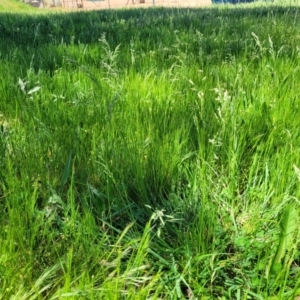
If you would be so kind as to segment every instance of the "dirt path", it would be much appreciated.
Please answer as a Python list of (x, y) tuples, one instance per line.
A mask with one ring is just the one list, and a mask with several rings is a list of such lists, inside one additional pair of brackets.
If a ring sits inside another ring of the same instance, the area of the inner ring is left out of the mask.
[(71, 9), (86, 10), (106, 9), (113, 8), (137, 8), (157, 6), (158, 7), (200, 7), (207, 6), (211, 4), (211, 0), (103, 0), (99, 1), (81, 0), (64, 0), (64, 6)]

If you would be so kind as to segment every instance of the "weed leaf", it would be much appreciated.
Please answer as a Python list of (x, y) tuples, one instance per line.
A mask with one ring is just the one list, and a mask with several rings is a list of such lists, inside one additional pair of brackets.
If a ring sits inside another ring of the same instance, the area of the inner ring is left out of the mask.
[(61, 181), (61, 188), (63, 188), (63, 187), (66, 183), (68, 179), (70, 173), (72, 161), (73, 151), (72, 149), (69, 154), (69, 156), (66, 164), (64, 170)]
[(285, 209), (282, 215), (280, 222), (280, 232), (279, 243), (275, 257), (272, 263), (272, 267), (271, 269), (273, 273), (278, 272), (281, 267), (281, 264), (282, 260), (285, 256), (287, 251), (288, 251), (292, 248), (293, 244), (293, 242), (294, 234), (297, 228), (298, 220), (298, 212), (294, 204), (289, 204)]
[(30, 95), (40, 90), (41, 87), (39, 86), (37, 86), (29, 90), (27, 94)]

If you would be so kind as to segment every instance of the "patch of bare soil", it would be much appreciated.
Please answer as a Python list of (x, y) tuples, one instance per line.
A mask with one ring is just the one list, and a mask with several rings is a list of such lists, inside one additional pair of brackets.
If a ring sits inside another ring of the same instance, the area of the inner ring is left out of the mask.
[(211, 0), (100, 0), (102, 1), (96, 0), (64, 0), (63, 3), (65, 8), (77, 10), (95, 10), (99, 9), (122, 8), (143, 8), (156, 6), (157, 7), (202, 7), (207, 6), (212, 4)]

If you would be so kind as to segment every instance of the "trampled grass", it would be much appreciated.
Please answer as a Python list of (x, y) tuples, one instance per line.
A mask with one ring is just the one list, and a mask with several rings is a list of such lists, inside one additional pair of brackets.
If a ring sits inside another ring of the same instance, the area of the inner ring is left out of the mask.
[(299, 129), (300, 29), (299, 8), (265, 7), (226, 9), (160, 9), (89, 12), (44, 15), (0, 14), (0, 98), (0, 291), (0, 299), (295, 299), (300, 294), (299, 259), (299, 228), (300, 166)]

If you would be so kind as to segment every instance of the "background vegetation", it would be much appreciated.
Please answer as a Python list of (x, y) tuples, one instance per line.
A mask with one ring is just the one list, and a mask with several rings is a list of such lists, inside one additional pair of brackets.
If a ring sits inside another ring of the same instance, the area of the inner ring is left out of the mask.
[(300, 132), (299, 104), (300, 72), (300, 20), (298, 7), (225, 7), (220, 8), (192, 9), (161, 9), (86, 12), (63, 14), (0, 14), (0, 210), (0, 299), (296, 299), (300, 294), (299, 260)]

